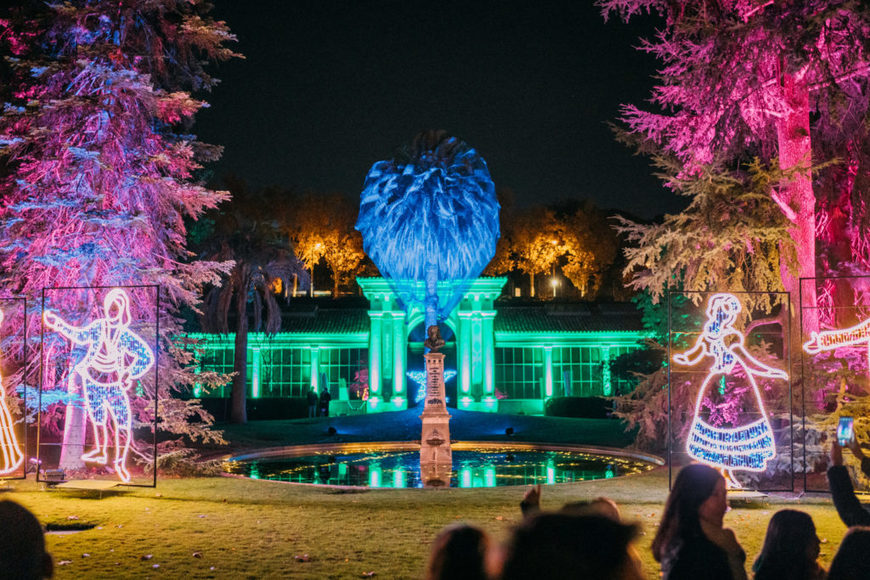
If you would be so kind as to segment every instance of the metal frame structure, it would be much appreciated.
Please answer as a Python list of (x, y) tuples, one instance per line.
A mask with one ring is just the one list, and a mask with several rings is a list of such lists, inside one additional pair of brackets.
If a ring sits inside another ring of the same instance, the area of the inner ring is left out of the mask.
[[(674, 467), (673, 456), (675, 455), (672, 416), (673, 403), (671, 394), (672, 374), (671, 352), (674, 332), (672, 321), (673, 314), (672, 305), (672, 296), (677, 295), (689, 296), (694, 295), (706, 296), (721, 293), (717, 291), (699, 291), (667, 290), (667, 381), (668, 385), (667, 404), (667, 444), (668, 488), (672, 488)], [(788, 412), (789, 420), (790, 476), (791, 484), (790, 488), (767, 487), (759, 486), (756, 491), (770, 492), (795, 491), (795, 467), (794, 414), (790, 403)], [(756, 295), (778, 296), (782, 298), (777, 301), (781, 306), (791, 312), (791, 297), (789, 292), (755, 292), (743, 291), (727, 293), (739, 296)], [(790, 319), (786, 319), (786, 326), (783, 330), (783, 348), (786, 354), (786, 368), (791, 369)], [(789, 377), (788, 384), (788, 398), (791, 402), (794, 377)]]
[[(803, 277), (799, 278), (801, 338), (801, 370), (802, 384), (801, 395), (802, 417), (802, 427), (804, 435), (803, 456), (803, 482), (804, 490), (810, 492), (830, 492), (829, 487), (817, 488), (810, 489), (808, 483), (808, 460), (806, 440), (807, 426), (806, 420), (807, 412), (806, 399), (807, 383), (806, 360), (808, 356), (802, 347), (803, 341), (806, 336), (804, 325), (804, 312), (809, 309), (818, 310), (817, 305), (804, 306), (804, 284), (811, 281), (816, 287), (820, 281), (829, 280), (866, 280), (870, 285), (870, 275), (843, 275), (841, 276), (829, 276)], [(834, 306), (834, 308), (855, 308), (864, 307), (870, 309), (870, 304), (861, 305), (857, 304), (846, 306)]]
[[(22, 374), (23, 395), (22, 398), (26, 416), (28, 385), (26, 378), (28, 374), (27, 322), (28, 315), (27, 310), (27, 298), (22, 296), (20, 297), (4, 297), (0, 298), (0, 304), (11, 302), (17, 302), (21, 304), (20, 308), (22, 315), (23, 321), (21, 333), (22, 337), (21, 360), (23, 376)], [(25, 455), (25, 460), (20, 469), (20, 476), (16, 475), (0, 475), (0, 480), (17, 480), (26, 478), (28, 464), (26, 458), (28, 442), (26, 419), (24, 422), (23, 437), (19, 442)], [(4, 382), (0, 384), (0, 388), (9, 388), (5, 383), (8, 377), (2, 376), (0, 379)], [(6, 353), (3, 349), (0, 353), (5, 359)], [(4, 308), (4, 317), (6, 308)]]
[[(90, 286), (55, 287), (43, 288), (41, 296), (41, 311), (44, 315), (46, 303), (46, 292), (59, 291), (82, 291), (95, 293), (116, 288), (121, 289), (154, 289), (155, 294), (154, 325), (155, 330), (154, 339), (154, 365), (153, 369), (154, 379), (154, 422), (152, 432), (152, 443), (153, 461), (152, 470), (153, 476), (151, 484), (144, 484), (128, 482), (119, 483), (119, 485), (134, 487), (157, 487), (157, 433), (159, 386), (159, 365), (160, 351), (159, 347), (160, 325), (161, 287), (155, 284), (143, 284), (141, 285)], [(38, 395), (37, 418), (37, 465), (42, 466), (41, 450), (42, 444), (42, 431), (41, 420), (45, 362), (44, 357), (45, 325), (44, 323), (40, 325), (40, 375)], [(36, 482), (45, 481), (41, 476), (41, 470), (37, 469)]]

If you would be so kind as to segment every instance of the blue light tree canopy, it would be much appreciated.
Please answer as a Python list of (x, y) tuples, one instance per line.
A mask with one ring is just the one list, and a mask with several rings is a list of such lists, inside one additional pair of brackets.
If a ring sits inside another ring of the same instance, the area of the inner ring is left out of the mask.
[[(427, 327), (448, 316), (474, 279), (478, 277), (494, 255), (496, 242), (499, 236), (499, 206), (490, 174), (483, 158), (464, 142), (441, 131), (428, 131), (418, 135), (410, 149), (402, 152), (393, 159), (375, 163), (366, 177), (356, 229), (362, 233), (365, 251), (388, 281), (406, 310), (416, 305), (425, 306)], [(451, 282), (448, 290), (440, 282)]]

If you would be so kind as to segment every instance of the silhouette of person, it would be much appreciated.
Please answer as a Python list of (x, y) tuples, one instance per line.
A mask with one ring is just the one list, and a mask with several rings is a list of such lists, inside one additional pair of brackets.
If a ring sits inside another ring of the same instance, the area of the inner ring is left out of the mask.
[(331, 398), (328, 388), (324, 387), (320, 394), (320, 399), (321, 416), (329, 416), (329, 409)]
[(46, 551), (43, 528), (35, 516), (27, 509), (13, 501), (3, 500), (0, 504), (0, 578), (13, 578), (23, 580), (34, 580), (51, 577), (53, 573), (53, 559)]
[(111, 416), (114, 430), (115, 457), (113, 463), (115, 471), (122, 481), (129, 482), (130, 476), (126, 463), (132, 436), (132, 421), (128, 391), (136, 379), (144, 375), (154, 365), (154, 353), (143, 339), (128, 328), (131, 322), (128, 296), (124, 290), (116, 288), (108, 292), (104, 300), (104, 318), (100, 318), (81, 328), (70, 325), (53, 312), (46, 310), (44, 316), (45, 324), (75, 344), (87, 347), (86, 351), (74, 364), (68, 380), (73, 381), (77, 376), (82, 387), (88, 416), (93, 429), (94, 449), (82, 456), (83, 461), (106, 465), (109, 454), (108, 423)]

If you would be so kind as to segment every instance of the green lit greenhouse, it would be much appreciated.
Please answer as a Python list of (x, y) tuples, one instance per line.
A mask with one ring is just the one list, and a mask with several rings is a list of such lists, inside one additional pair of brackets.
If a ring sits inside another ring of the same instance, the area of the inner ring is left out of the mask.
[[(543, 414), (545, 402), (554, 397), (594, 397), (622, 392), (631, 387), (611, 375), (608, 361), (637, 347), (645, 335), (639, 314), (631, 303), (574, 303), (498, 301), (507, 280), (501, 277), (476, 279), (449, 317), (443, 323), (448, 368), (456, 369), (455, 377), (446, 383), (451, 405), (459, 409), (507, 413)], [(330, 415), (369, 413), (404, 409), (414, 405), (419, 389), (412, 376), (423, 369), (424, 312), (412, 310), (408, 315), (397, 302), (388, 282), (382, 278), (361, 278), (357, 280), (370, 308), (333, 308), (313, 307), (285, 323), (286, 330), (271, 336), (255, 333), (249, 334), (247, 383), (249, 406), (291, 399), (303, 402), (310, 388), (331, 392)], [(234, 335), (192, 334), (202, 342), (202, 370), (230, 373), (233, 368)], [(214, 399), (228, 399), (230, 385), (212, 391), (195, 393), (214, 409)]]

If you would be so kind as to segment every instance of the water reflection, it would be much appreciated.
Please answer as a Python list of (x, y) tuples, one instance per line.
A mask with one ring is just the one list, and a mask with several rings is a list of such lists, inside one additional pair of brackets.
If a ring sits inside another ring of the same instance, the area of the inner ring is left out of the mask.
[(637, 459), (567, 451), (533, 451), (507, 448), (503, 449), (470, 451), (453, 449), (452, 465), (421, 463), (419, 452), (413, 451), (338, 453), (329, 453), (293, 458), (272, 458), (229, 462), (226, 466), (227, 471), (255, 478), (308, 483), (379, 488), (383, 487), (398, 488), (423, 487), (426, 480), (432, 480), (435, 485), (467, 488), (538, 484), (552, 484), (614, 477), (647, 470), (654, 466)]

